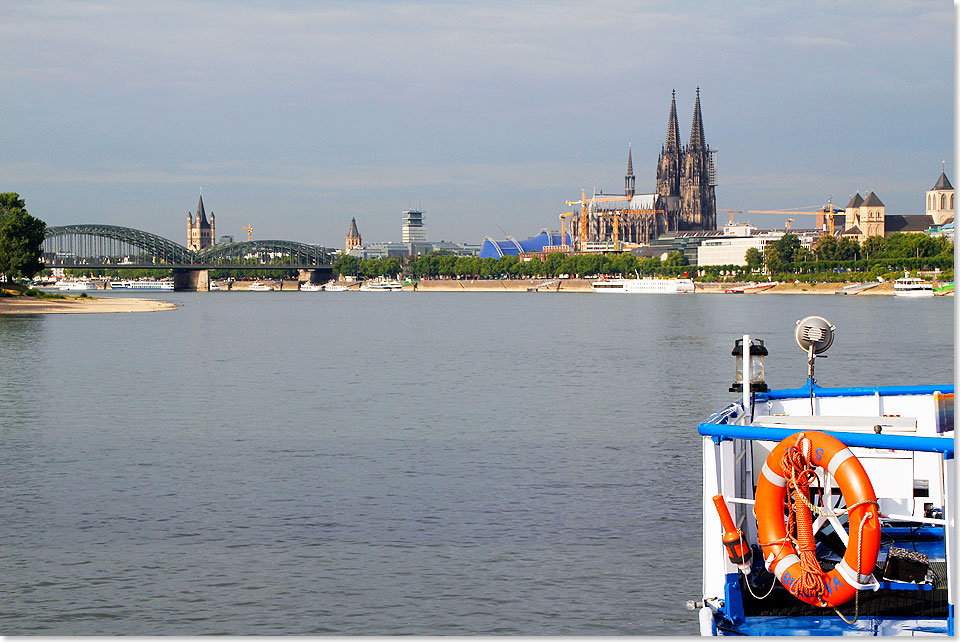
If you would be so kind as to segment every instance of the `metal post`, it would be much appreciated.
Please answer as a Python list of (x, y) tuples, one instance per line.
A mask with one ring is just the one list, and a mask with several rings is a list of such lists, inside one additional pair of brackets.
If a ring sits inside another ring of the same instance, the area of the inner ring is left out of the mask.
[(742, 340), (742, 375), (743, 387), (742, 391), (743, 397), (744, 419), (744, 425), (746, 425), (747, 418), (750, 414), (751, 385), (750, 360), (750, 336), (745, 334)]

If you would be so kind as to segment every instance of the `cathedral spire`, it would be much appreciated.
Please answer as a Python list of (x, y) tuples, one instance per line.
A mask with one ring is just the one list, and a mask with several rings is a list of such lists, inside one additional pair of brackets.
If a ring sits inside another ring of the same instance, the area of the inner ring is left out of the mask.
[(676, 109), (675, 90), (673, 90), (668, 126), (667, 137), (664, 151), (669, 152), (679, 151), (680, 143), (680, 135)]
[(697, 86), (696, 97), (690, 141), (688, 149), (698, 151), (706, 150), (706, 145), (703, 130), (702, 116), (701, 112), (699, 87)]
[(629, 198), (633, 197), (635, 190), (635, 179), (632, 162), (632, 145), (628, 142), (628, 152), (627, 169), (625, 177), (625, 195)]

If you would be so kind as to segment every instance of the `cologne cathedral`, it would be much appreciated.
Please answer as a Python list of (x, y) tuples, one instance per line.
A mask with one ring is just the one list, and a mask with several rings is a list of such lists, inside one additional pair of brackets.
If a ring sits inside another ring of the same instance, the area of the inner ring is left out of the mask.
[[(628, 149), (627, 167), (624, 194), (598, 194), (592, 199), (582, 199), (583, 213), (575, 213), (571, 221), (571, 236), (579, 241), (582, 250), (590, 241), (647, 244), (665, 232), (708, 230), (716, 229), (715, 175), (712, 153), (705, 139), (698, 87), (696, 96), (691, 133), (688, 145), (682, 147), (674, 90), (670, 108), (666, 140), (660, 152), (656, 176), (656, 192), (651, 194), (636, 194), (632, 162), (632, 150)], [(581, 236), (580, 229), (585, 228), (586, 234)]]

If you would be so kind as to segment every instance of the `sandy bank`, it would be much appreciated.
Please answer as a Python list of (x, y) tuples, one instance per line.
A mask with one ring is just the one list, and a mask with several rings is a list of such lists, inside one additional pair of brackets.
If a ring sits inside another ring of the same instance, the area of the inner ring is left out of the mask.
[(172, 310), (176, 308), (175, 304), (171, 302), (148, 299), (126, 298), (97, 298), (39, 299), (23, 296), (17, 297), (0, 297), (0, 315), (25, 314), (67, 314), (100, 313), (145, 312)]

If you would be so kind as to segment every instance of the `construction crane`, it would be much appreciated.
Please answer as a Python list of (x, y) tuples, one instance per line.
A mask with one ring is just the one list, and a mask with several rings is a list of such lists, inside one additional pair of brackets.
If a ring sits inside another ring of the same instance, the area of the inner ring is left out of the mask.
[(580, 249), (583, 250), (583, 242), (587, 240), (589, 219), (588, 204), (603, 202), (625, 201), (630, 199), (626, 196), (604, 197), (594, 197), (590, 199), (586, 198), (584, 189), (581, 189), (581, 201), (565, 201), (566, 205), (581, 205), (580, 238)]
[(724, 211), (729, 213), (729, 225), (733, 225), (734, 223), (734, 219), (733, 217), (734, 213), (743, 213), (745, 212), (741, 210), (721, 209), (716, 211)]
[(619, 218), (621, 215), (638, 214), (654, 214), (658, 213), (665, 214), (665, 210), (653, 209), (632, 209), (628, 210), (617, 210), (610, 212), (597, 213), (597, 217), (613, 216), (613, 231), (614, 251), (621, 251), (621, 246), (619, 238)]
[[(573, 216), (575, 212), (569, 211), (571, 212), (565, 212), (560, 214), (561, 226), (561, 245), (566, 245), (566, 218)], [(571, 236), (572, 234), (572, 226), (571, 228)]]
[(811, 211), (798, 211), (804, 208), (797, 208), (785, 210), (751, 210), (746, 213), (776, 214), (799, 215), (814, 215), (818, 218), (816, 224), (818, 230), (823, 231), (824, 223), (828, 222), (830, 235), (834, 235), (834, 228), (835, 224), (834, 219), (835, 214), (844, 212), (844, 210), (834, 206), (831, 199), (828, 203), (817, 210)]
[(252, 241), (252, 233), (253, 229), (252, 226), (244, 226), (242, 229), (246, 230), (248, 233), (248, 241)]

